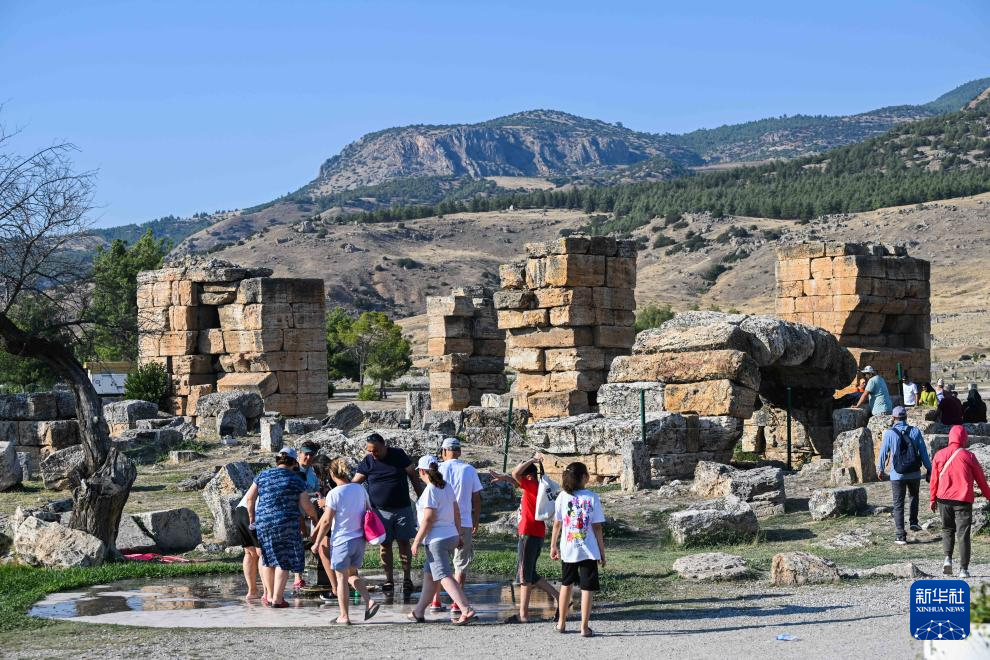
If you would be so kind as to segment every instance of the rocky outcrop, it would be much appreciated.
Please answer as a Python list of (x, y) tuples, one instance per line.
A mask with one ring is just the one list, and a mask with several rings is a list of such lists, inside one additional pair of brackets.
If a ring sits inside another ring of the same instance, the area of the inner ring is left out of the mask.
[(742, 579), (748, 576), (749, 571), (743, 558), (739, 556), (720, 552), (711, 552), (680, 557), (673, 563), (673, 570), (683, 578), (696, 581), (724, 581)]
[(773, 557), (771, 567), (771, 582), (778, 586), (799, 586), (807, 584), (814, 584), (837, 583), (840, 579), (840, 574), (835, 564), (831, 561), (810, 553), (797, 551), (793, 552), (779, 553)]
[(809, 509), (812, 519), (819, 520), (836, 517), (857, 515), (865, 510), (867, 505), (867, 493), (864, 487), (841, 487), (840, 488), (824, 489), (815, 490), (809, 499)]
[(769, 466), (743, 470), (727, 465), (705, 461), (700, 461), (696, 467), (692, 489), (695, 494), (707, 498), (717, 498), (731, 495), (749, 503), (759, 517), (782, 514), (786, 500), (783, 473), (780, 468)]
[(684, 546), (705, 544), (737, 542), (754, 538), (759, 532), (759, 524), (755, 513), (748, 503), (734, 497), (727, 497), (720, 499), (701, 503), (689, 509), (672, 513), (668, 519), (668, 525), (673, 541), (678, 545)]
[(233, 545), (239, 543), (239, 535), (234, 527), (233, 514), (237, 504), (253, 482), (254, 474), (247, 462), (239, 461), (224, 465), (206, 486), (203, 491), (203, 496), (214, 520), (213, 535), (217, 541), (226, 545)]
[(50, 568), (72, 568), (96, 566), (102, 564), (105, 554), (105, 547), (102, 541), (85, 532), (73, 529), (56, 522), (46, 522), (36, 517), (31, 516), (19, 523), (14, 530), (13, 549), (18, 558), (28, 564)]

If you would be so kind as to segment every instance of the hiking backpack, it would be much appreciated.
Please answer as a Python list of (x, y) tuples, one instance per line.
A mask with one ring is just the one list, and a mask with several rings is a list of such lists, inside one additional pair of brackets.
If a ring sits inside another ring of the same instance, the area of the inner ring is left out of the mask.
[(922, 460), (910, 436), (913, 427), (907, 426), (903, 431), (895, 427), (892, 430), (898, 435), (899, 439), (895, 446), (892, 457), (892, 462), (894, 470), (901, 475), (919, 471), (922, 465)]

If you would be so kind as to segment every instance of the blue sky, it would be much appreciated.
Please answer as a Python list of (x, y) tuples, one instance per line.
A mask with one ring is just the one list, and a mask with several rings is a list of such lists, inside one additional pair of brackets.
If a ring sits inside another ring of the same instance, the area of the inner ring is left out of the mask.
[(962, 82), (990, 75), (990, 4), (985, 0), (927, 2), (738, 2), (578, 2), (369, 2), (190, 2), (28, 1), (0, 0), (0, 122), (19, 130), (18, 149), (67, 139), (79, 147), (78, 167), (98, 170), (99, 224), (109, 225), (146, 220), (164, 215), (249, 206), (297, 188), (314, 177), (321, 162), (367, 131), (403, 124), (471, 122), (532, 108), (553, 108), (653, 132), (678, 132), (782, 114), (848, 114), (885, 105), (928, 101)]

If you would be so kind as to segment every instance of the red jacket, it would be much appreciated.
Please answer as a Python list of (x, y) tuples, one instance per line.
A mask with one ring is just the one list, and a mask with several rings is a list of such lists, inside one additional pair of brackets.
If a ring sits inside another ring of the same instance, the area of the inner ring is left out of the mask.
[[(966, 449), (968, 442), (968, 434), (963, 426), (954, 426), (950, 429), (948, 446), (938, 451), (932, 462), (930, 489), (930, 498), (933, 505), (937, 500), (953, 500), (973, 503), (974, 499), (974, 480), (979, 486), (984, 497), (990, 500), (990, 490), (982, 468), (974, 454)], [(950, 459), (957, 450), (960, 451), (949, 464)]]

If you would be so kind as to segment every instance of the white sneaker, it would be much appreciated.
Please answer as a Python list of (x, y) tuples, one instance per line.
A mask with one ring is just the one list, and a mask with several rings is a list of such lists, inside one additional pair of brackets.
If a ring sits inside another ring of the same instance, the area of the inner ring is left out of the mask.
[(943, 565), (943, 574), (951, 576), (953, 572), (952, 567), (952, 561), (950, 558), (946, 558)]
[(967, 568), (962, 568), (957, 576), (961, 579), (965, 579), (970, 578), (970, 574)]

